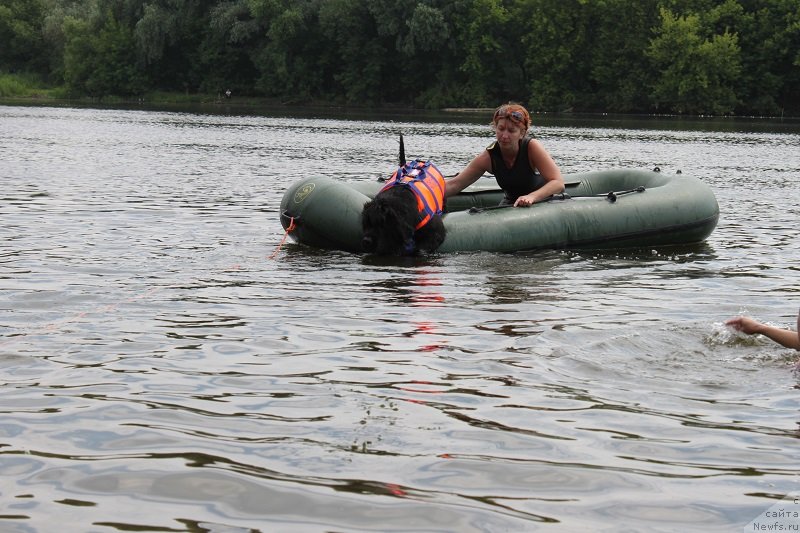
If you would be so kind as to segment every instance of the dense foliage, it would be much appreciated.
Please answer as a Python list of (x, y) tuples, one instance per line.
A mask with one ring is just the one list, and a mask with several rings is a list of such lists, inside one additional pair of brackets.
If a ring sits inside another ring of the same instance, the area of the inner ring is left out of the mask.
[(432, 108), (455, 106), (494, 106), (506, 100), (521, 101), (534, 110), (566, 110), (626, 112), (798, 114), (800, 105), (800, 39), (800, 3), (796, 0), (0, 0), (0, 73), (37, 74), (49, 84), (63, 85), (75, 95), (135, 97), (154, 90), (218, 94), (230, 89), (234, 95), (265, 96), (293, 103), (316, 100), (350, 104), (398, 104)]

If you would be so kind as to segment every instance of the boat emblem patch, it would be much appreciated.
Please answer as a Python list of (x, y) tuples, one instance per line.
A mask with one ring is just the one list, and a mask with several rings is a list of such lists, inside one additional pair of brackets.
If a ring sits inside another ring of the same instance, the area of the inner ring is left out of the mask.
[(315, 183), (311, 183), (305, 185), (299, 190), (295, 193), (294, 198), (294, 203), (301, 203), (312, 193), (315, 188)]

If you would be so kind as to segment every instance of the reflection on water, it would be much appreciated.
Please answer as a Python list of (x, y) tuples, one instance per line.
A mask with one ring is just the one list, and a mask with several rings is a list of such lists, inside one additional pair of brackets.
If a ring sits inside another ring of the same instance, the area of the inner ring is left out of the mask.
[(798, 487), (796, 455), (798, 433), (797, 354), (765, 339), (732, 332), (721, 323), (743, 312), (783, 327), (795, 327), (797, 302), (798, 133), (781, 124), (726, 122), (719, 128), (677, 127), (675, 121), (620, 122), (619, 116), (591, 124), (540, 116), (535, 131), (567, 172), (623, 166), (690, 172), (712, 185), (722, 209), (718, 229), (701, 245), (647, 250), (561, 251), (509, 254), (468, 253), (409, 259), (370, 258), (285, 244), (276, 211), (284, 188), (303, 176), (321, 174), (365, 180), (388, 173), (397, 158), (397, 133), (403, 132), (409, 157), (433, 157), (448, 175), (456, 172), (491, 139), (485, 116), (393, 116), (391, 122), (370, 117), (211, 114), (144, 111), (0, 107), (0, 336), (0, 411), (0, 531), (49, 531), (58, 520), (66, 531), (112, 530), (175, 531), (292, 530), (510, 531), (599, 529), (732, 531), (743, 527)]

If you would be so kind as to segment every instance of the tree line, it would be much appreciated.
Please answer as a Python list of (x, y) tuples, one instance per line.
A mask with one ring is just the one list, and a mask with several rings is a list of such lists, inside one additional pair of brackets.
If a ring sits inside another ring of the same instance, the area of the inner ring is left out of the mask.
[(492, 107), (509, 100), (519, 101), (535, 111), (590, 111), (703, 114), (800, 114), (800, 3), (793, 0), (0, 0), (0, 73), (34, 75), (47, 84), (65, 87), (73, 97), (137, 97), (153, 91), (241, 95), (274, 98), (286, 103), (317, 101), (354, 105), (402, 105), (422, 108)]

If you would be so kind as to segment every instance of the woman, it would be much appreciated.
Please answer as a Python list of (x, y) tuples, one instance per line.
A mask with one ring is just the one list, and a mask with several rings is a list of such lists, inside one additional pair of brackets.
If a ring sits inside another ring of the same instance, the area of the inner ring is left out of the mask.
[(498, 107), (493, 116), (492, 126), (496, 134), (496, 141), (478, 155), (456, 176), (446, 181), (446, 196), (456, 195), (487, 172), (494, 175), (506, 195), (501, 205), (528, 206), (564, 191), (564, 184), (560, 170), (547, 151), (539, 141), (527, 136), (530, 125), (530, 117), (528, 111), (521, 105), (511, 103)]
[(749, 317), (741, 316), (730, 319), (724, 323), (737, 330), (749, 335), (756, 334), (761, 334), (765, 336), (787, 348), (792, 348), (796, 350), (800, 350), (800, 313), (798, 313), (797, 326), (798, 330), (796, 332), (788, 329), (784, 329), (764, 324)]

